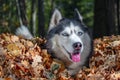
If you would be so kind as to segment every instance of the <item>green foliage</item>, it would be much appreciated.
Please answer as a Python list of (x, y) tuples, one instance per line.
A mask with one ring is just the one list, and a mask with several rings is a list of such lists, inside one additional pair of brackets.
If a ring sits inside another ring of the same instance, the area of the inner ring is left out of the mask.
[[(44, 0), (44, 7), (45, 23), (45, 29), (47, 30), (49, 23), (49, 19), (50, 21), (51, 14), (54, 8), (60, 8), (58, 9), (62, 12), (63, 16), (70, 18), (72, 18), (74, 14), (74, 9), (77, 8), (78, 8), (78, 9), (83, 17), (84, 21), (85, 22), (87, 26), (92, 27), (93, 25), (93, 17), (94, 13), (93, 15), (94, 4), (94, 0)], [(0, 15), (1, 13), (0, 18), (0, 33), (7, 32), (14, 33), (16, 28), (20, 26), (19, 20), (17, 7), (16, 2), (16, 0), (0, 0)], [(32, 16), (31, 10), (32, 0), (27, 0), (25, 1), (26, 7), (26, 13), (28, 22), (28, 26), (31, 27), (32, 27), (31, 24), (31, 14)], [(36, 17), (36, 28), (38, 25), (38, 21)], [(36, 9), (39, 9), (37, 8), (38, 6), (36, 5)], [(34, 0), (37, 1), (39, 0)], [(36, 29), (38, 29), (37, 27)]]
[(4, 0), (0, 0), (0, 6), (1, 4), (0, 9), (0, 15), (1, 13), (0, 18), (0, 33), (5, 32), (14, 32), (16, 26), (19, 25), (18, 21), (17, 17), (18, 18), (16, 14), (17, 12), (15, 0), (9, 0), (11, 1), (7, 0), (8, 1)]

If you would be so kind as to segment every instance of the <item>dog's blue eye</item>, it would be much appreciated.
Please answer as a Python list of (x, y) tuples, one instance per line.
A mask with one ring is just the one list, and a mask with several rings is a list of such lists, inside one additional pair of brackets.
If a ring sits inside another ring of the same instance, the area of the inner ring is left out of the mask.
[(68, 37), (70, 35), (67, 33), (62, 33), (62, 36), (64, 36)]
[(78, 34), (80, 37), (83, 33), (84, 32), (78, 32)]

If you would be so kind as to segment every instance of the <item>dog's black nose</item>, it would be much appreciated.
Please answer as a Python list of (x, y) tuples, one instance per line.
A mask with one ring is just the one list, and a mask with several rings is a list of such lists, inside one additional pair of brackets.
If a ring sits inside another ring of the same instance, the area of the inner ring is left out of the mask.
[(73, 44), (73, 48), (77, 50), (81, 50), (80, 49), (82, 46), (83, 45), (79, 42), (77, 42)]

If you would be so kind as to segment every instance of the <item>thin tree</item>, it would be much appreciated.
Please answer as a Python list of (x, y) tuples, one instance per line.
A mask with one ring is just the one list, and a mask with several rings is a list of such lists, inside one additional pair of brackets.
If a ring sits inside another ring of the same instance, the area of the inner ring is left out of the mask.
[(17, 7), (18, 11), (19, 20), (20, 22), (20, 26), (24, 25), (27, 26), (28, 24), (28, 22), (26, 14), (26, 9), (25, 0), (16, 0)]
[(39, 36), (45, 37), (43, 36), (45, 36), (45, 25), (44, 21), (45, 23), (44, 12), (44, 0), (38, 0), (38, 30)]
[(120, 0), (118, 0), (116, 1), (117, 9), (117, 21), (118, 31), (120, 35)]
[(31, 3), (31, 13), (30, 26), (30, 30), (35, 37), (36, 31), (36, 19), (37, 15), (36, 17), (37, 13), (37, 7), (36, 9), (37, 5), (36, 7), (37, 1), (38, 0), (32, 0)]

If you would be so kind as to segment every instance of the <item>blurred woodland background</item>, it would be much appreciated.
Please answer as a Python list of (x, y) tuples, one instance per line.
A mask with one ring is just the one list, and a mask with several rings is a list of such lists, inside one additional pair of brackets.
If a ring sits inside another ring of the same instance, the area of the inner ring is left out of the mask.
[(89, 27), (93, 29), (93, 34), (94, 38), (108, 35), (112, 35), (112, 34), (116, 35), (120, 34), (120, 0), (0, 0), (0, 33), (6, 33), (4, 32), (14, 33), (16, 29), (22, 25), (23, 25), (27, 26), (34, 36), (40, 36), (45, 37), (49, 23), (50, 18), (53, 10), (55, 9), (53, 8), (58, 8), (65, 17), (71, 18), (73, 15), (74, 9), (77, 7), (83, 17), (85, 24)]

